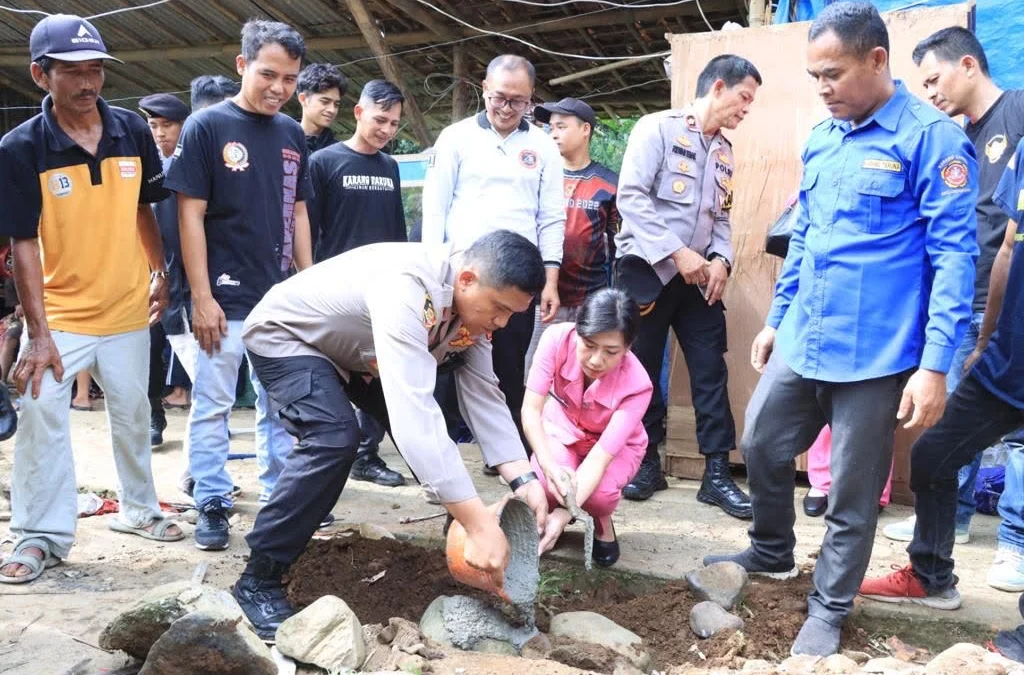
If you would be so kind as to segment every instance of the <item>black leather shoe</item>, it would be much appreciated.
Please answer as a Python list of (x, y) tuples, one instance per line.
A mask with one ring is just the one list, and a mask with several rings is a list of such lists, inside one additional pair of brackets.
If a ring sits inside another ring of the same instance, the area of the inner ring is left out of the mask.
[(813, 496), (808, 492), (803, 499), (803, 510), (806, 515), (810, 517), (820, 517), (826, 512), (828, 504), (828, 499), (827, 495)]
[(249, 574), (243, 574), (232, 588), (232, 595), (252, 624), (257, 634), (264, 642), (274, 643), (277, 628), (287, 619), (296, 613), (286, 596), (285, 588), (280, 579), (261, 579)]
[(668, 486), (661, 469), (659, 460), (645, 457), (635, 477), (623, 488), (623, 497), (635, 501), (641, 501), (649, 499), (656, 491), (666, 490)]
[(156, 447), (161, 445), (164, 443), (163, 430), (158, 426), (151, 422), (150, 432), (151, 444), (152, 447)]
[(350, 470), (350, 477), (356, 480), (371, 482), (384, 486), (392, 487), (404, 485), (406, 481), (401, 474), (389, 468), (384, 461), (376, 453), (366, 452), (358, 455)]
[(150, 426), (151, 446), (155, 447), (164, 444), (163, 433), (167, 425), (166, 417), (161, 398), (157, 397), (156, 399), (150, 399), (151, 407), (151, 422)]
[[(595, 564), (599, 567), (606, 568), (611, 566), (619, 559), (620, 553), (620, 547), (616, 537), (614, 541), (608, 542), (601, 541), (595, 538), (593, 542), (592, 558)], [(613, 523), (612, 528), (614, 537), (615, 532)]]
[(752, 507), (748, 496), (736, 485), (731, 476), (729, 464), (728, 453), (716, 453), (705, 456), (705, 468), (701, 486), (697, 495), (698, 502), (719, 506), (727, 514), (740, 519), (752, 519)]

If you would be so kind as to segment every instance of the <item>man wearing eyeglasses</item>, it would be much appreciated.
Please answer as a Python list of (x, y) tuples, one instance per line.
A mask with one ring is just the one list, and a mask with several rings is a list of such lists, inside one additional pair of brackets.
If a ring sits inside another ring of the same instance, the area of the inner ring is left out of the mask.
[[(546, 285), (539, 299), (542, 320), (550, 322), (560, 306), (557, 288), (566, 219), (562, 180), (562, 160), (558, 148), (549, 136), (523, 119), (532, 106), (536, 70), (528, 60), (514, 55), (501, 55), (491, 61), (482, 85), (486, 111), (446, 127), (436, 142), (423, 193), (422, 242), (429, 243), (455, 242), (455, 249), (465, 249), (482, 236), (497, 229), (518, 232), (539, 247), (546, 269)], [(522, 438), (520, 413), (524, 392), (525, 357), (533, 334), (533, 307), (527, 312), (512, 315), (507, 325), (493, 333), (493, 365), (502, 392)]]

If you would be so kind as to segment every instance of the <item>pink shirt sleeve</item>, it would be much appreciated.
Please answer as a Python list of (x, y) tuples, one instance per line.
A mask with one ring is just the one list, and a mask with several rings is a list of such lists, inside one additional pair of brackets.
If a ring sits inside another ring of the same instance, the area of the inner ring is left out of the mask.
[(550, 326), (542, 335), (538, 344), (527, 380), (527, 389), (542, 396), (547, 396), (551, 389), (555, 371), (563, 365), (558, 358), (559, 348), (573, 327), (572, 323)]
[(622, 398), (595, 446), (612, 456), (616, 456), (629, 440), (641, 423), (652, 397), (653, 387), (646, 373), (634, 355), (630, 353), (627, 357), (629, 362), (623, 364), (625, 370), (619, 383), (620, 387), (627, 388), (629, 392)]

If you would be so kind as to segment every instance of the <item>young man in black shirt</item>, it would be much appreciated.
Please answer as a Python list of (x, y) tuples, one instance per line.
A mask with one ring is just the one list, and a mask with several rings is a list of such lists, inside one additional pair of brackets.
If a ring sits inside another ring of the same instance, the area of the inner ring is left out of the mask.
[[(243, 84), (236, 97), (193, 114), (186, 123), (165, 186), (177, 193), (183, 259), (192, 295), (192, 328), (200, 348), (196, 361), (193, 397), (186, 438), (186, 448), (195, 485), (193, 495), (201, 513), (195, 531), (195, 545), (202, 550), (222, 550), (228, 547), (228, 510), (232, 484), (225, 468), (229, 446), (227, 418), (233, 404), (238, 370), (245, 352), (241, 337), (242, 322), (270, 288), (290, 275), (293, 265), (301, 270), (313, 264), (305, 199), (309, 193), (305, 137), (299, 124), (279, 111), (294, 92), (306, 46), (298, 33), (285, 24), (253, 19), (242, 28), (242, 53), (235, 60)], [(268, 500), (293, 441), (269, 412), (265, 392), (255, 376), (251, 377), (256, 394), (256, 446), (260, 465), (261, 501)]]
[(339, 111), (342, 97), (347, 89), (347, 80), (337, 67), (328, 63), (316, 63), (306, 66), (300, 73), (297, 86), (298, 100), (302, 108), (301, 125), (306, 136), (306, 141), (309, 154), (328, 147), (337, 142), (330, 128)]
[[(407, 241), (398, 165), (383, 149), (394, 138), (399, 126), (404, 98), (398, 86), (384, 80), (372, 80), (364, 86), (354, 110), (356, 129), (351, 138), (314, 154), (310, 160), (310, 175), (314, 194), (309, 203), (310, 229), (318, 234), (313, 248), (315, 261), (319, 262), (366, 244)], [(361, 410), (356, 410), (361, 432), (359, 451), (350, 475), (353, 479), (373, 482), (385, 486), (400, 486), (405, 482), (401, 474), (389, 468), (377, 452), (384, 433), (380, 423)]]
[[(960, 383), (964, 363), (976, 346), (986, 307), (992, 266), (1003, 241), (1008, 221), (1006, 214), (993, 200), (993, 195), (1018, 143), (1024, 135), (1024, 90), (1004, 91), (991, 79), (984, 49), (973, 33), (961, 27), (949, 27), (938, 31), (919, 43), (912, 54), (932, 104), (951, 117), (964, 116), (966, 121), (964, 130), (976, 150), (979, 172), (979, 193), (976, 208), (978, 241), (980, 252), (976, 265), (975, 288), (972, 319), (947, 375), (947, 391), (950, 395)], [(1021, 503), (1021, 497), (1015, 495), (1013, 499), (1000, 499), (1000, 513), (1005, 518), (998, 535), (999, 551), (988, 578), (989, 584), (1003, 590), (1018, 592), (1024, 590), (1024, 560), (1013, 552), (1024, 547), (1024, 514), (1008, 506)], [(975, 483), (983, 452), (979, 453), (972, 463), (961, 469), (955, 538), (957, 544), (969, 541), (969, 525), (975, 509)], [(912, 518), (885, 527), (883, 532), (886, 537), (901, 541), (912, 541), (916, 519)], [(1007, 468), (1006, 495), (1018, 492), (1020, 483), (1011, 479), (1012, 462)], [(1006, 438), (1007, 442), (1018, 446), (1023, 440), (1018, 433)]]

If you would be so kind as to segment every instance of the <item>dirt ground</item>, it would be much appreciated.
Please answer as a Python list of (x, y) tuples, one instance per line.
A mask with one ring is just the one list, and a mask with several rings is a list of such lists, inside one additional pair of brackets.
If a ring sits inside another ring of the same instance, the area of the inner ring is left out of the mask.
[[(76, 546), (68, 560), (31, 585), (0, 587), (0, 675), (60, 675), (77, 665), (87, 663), (79, 672), (100, 674), (124, 665), (124, 656), (102, 652), (95, 644), (104, 626), (144, 592), (161, 584), (190, 578), (199, 562), (207, 562), (206, 583), (228, 589), (242, 569), (247, 549), (243, 538), (256, 515), (256, 460), (230, 461), (229, 470), (244, 492), (237, 504), (230, 549), (219, 553), (197, 551), (190, 539), (164, 545), (108, 530), (109, 516), (80, 518)], [(671, 479), (670, 489), (643, 503), (624, 502), (615, 520), (623, 551), (615, 570), (678, 581), (710, 551), (737, 550), (746, 544), (746, 524), (695, 502), (696, 483)], [(601, 612), (644, 636), (658, 659), (674, 660), (687, 640), (672, 641), (686, 626), (690, 599), (683, 585), (671, 584), (652, 595), (650, 583), (629, 576), (587, 575), (581, 568), (581, 533), (572, 531), (549, 559), (542, 580), (542, 612), (586, 608)], [(1020, 624), (1016, 596), (989, 589), (983, 582), (994, 551), (996, 518), (977, 517), (970, 544), (955, 550), (964, 608), (956, 612), (940, 612), (860, 601), (846, 635), (847, 646), (898, 634), (908, 642), (960, 635), (976, 641), (983, 637), (976, 631), (960, 632), (960, 622), (978, 622), (986, 632)], [(440, 508), (426, 504), (418, 487), (387, 488), (352, 481), (333, 512), (338, 519), (335, 535), (345, 524), (371, 522), (424, 542), (440, 542), (443, 519), (404, 524), (399, 521), (438, 513)], [(439, 550), (431, 552), (433, 563), (427, 564), (416, 549), (403, 574), (390, 574), (363, 590), (360, 581), (380, 571), (381, 554), (367, 556), (368, 571), (378, 561), (374, 573), (352, 568), (358, 583), (340, 583), (323, 567), (337, 594), (355, 607), (361, 595), (374, 600), (356, 614), (367, 624), (386, 614), (407, 615), (384, 609), (390, 601), (412, 613), (409, 579), (420, 579), (416, 606), (426, 607), (432, 593), (453, 593)], [(783, 658), (799, 623), (794, 617), (805, 611), (806, 576), (784, 585), (770, 582), (753, 586), (745, 613), (748, 634), (771, 633), (751, 641)], [(79, 485), (95, 489), (117, 489), (104, 412), (72, 412), (72, 436)], [(186, 413), (172, 411), (165, 444), (154, 453), (153, 464), (160, 499), (182, 501), (175, 484), (185, 464), (181, 447)], [(494, 656), (461, 653), (433, 663), (435, 673), (521, 675), (522, 665)], [(799, 514), (797, 560), (809, 568), (824, 529), (823, 519), (809, 519)], [(870, 572), (879, 573), (906, 562), (905, 545), (877, 536)], [(479, 452), (472, 446), (463, 446), (463, 455), (485, 501), (496, 501), (508, 488), (481, 475)], [(252, 411), (237, 411), (232, 417), (232, 453), (253, 452)], [(539, 675), (566, 675), (585, 671), (547, 662), (531, 662), (530, 672)], [(909, 515), (907, 507), (890, 507), (884, 512), (880, 526)], [(389, 463), (409, 473), (391, 447), (382, 452)], [(0, 445), (0, 454), (12, 455), (13, 442)], [(393, 588), (383, 584), (391, 577), (404, 582)], [(339, 578), (346, 573), (342, 564), (334, 572)], [(778, 620), (780, 611), (792, 619)]]

